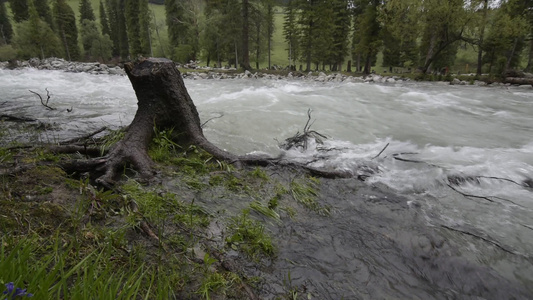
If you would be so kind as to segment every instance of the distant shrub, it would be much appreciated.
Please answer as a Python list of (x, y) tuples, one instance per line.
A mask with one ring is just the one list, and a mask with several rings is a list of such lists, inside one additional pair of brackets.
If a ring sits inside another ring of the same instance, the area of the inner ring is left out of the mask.
[(17, 51), (10, 45), (3, 45), (5, 46), (0, 46), (0, 61), (7, 61), (15, 59), (17, 55)]

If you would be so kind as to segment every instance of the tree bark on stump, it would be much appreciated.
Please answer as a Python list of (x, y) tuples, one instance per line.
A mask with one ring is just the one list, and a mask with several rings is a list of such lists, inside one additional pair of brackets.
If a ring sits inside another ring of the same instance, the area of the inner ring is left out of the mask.
[(114, 185), (114, 180), (118, 175), (117, 171), (130, 162), (143, 179), (149, 179), (153, 177), (153, 162), (148, 154), (148, 149), (154, 134), (154, 129), (163, 130), (173, 128), (173, 140), (180, 145), (186, 147), (192, 145), (197, 145), (218, 159), (238, 164), (238, 157), (232, 154), (220, 149), (208, 141), (203, 134), (198, 113), (195, 106), (186, 89), (179, 70), (171, 60), (160, 58), (148, 58), (132, 63), (125, 64), (125, 70), (135, 91), (138, 101), (138, 110), (123, 139), (117, 143), (106, 156), (91, 161), (68, 163), (64, 165), (67, 169), (74, 170), (78, 167), (86, 170), (92, 167), (96, 170), (105, 173), (95, 181), (107, 187)]

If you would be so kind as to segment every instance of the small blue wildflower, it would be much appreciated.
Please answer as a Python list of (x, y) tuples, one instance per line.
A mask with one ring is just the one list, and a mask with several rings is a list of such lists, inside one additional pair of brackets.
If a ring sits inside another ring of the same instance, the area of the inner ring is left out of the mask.
[(8, 295), (10, 298), (8, 299), (17, 299), (17, 297), (24, 297), (24, 296), (28, 297), (32, 297), (34, 295), (25, 291), (28, 289), (15, 288), (14, 284), (15, 283), (11, 282), (6, 284), (5, 285), (7, 289), (8, 290), (3, 292), (4, 295)]

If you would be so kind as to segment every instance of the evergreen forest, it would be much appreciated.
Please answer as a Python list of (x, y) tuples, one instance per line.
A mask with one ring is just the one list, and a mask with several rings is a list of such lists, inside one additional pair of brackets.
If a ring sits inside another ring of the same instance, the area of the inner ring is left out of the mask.
[(58, 57), (71, 61), (98, 61), (106, 63), (118, 63), (144, 56), (166, 57), (180, 63), (198, 61), (207, 66), (243, 68), (247, 70), (274, 67), (305, 71), (325, 70), (370, 73), (375, 67), (392, 72), (418, 71), (422, 73), (446, 72), (450, 70), (480, 74), (484, 73), (503, 74), (511, 69), (530, 72), (533, 68), (533, 0), (250, 0), (0, 0), (0, 60)]

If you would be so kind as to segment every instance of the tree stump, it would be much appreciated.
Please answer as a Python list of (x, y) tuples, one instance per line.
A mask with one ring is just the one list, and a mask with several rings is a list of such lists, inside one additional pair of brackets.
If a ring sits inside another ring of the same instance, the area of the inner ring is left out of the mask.
[(196, 108), (186, 89), (180, 73), (175, 64), (170, 60), (162, 58), (149, 58), (126, 64), (125, 69), (135, 91), (138, 101), (138, 110), (123, 139), (116, 144), (106, 156), (88, 161), (72, 162), (64, 164), (64, 168), (72, 170), (85, 170), (96, 169), (104, 174), (96, 180), (98, 183), (108, 187), (113, 185), (119, 169), (129, 163), (139, 172), (142, 178), (149, 179), (153, 177), (153, 162), (148, 154), (148, 149), (156, 128), (160, 130), (173, 129), (173, 141), (184, 147), (192, 145), (197, 145), (218, 159), (238, 164), (238, 157), (218, 148), (206, 139), (201, 128), (200, 119)]

